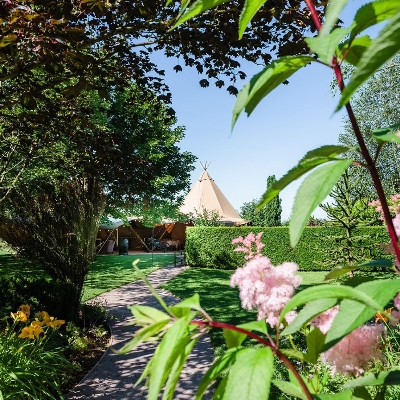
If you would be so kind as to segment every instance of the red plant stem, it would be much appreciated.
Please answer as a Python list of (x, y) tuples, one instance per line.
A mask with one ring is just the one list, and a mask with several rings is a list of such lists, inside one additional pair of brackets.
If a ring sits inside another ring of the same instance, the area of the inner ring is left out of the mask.
[[(375, 164), (370, 155), (363, 138), (358, 124), (350, 103), (349, 101), (345, 106), (354, 132), (362, 154), (370, 172), (373, 182), (379, 198), (389, 234), (397, 258), (400, 263), (400, 250), (398, 244), (398, 239), (389, 210), (385, 195)], [(343, 76), (335, 55), (332, 60), (332, 67), (334, 71), (340, 91), (343, 92), (345, 86), (343, 80)], [(318, 31), (321, 30), (322, 25), (315, 7), (313, 0), (305, 0)], [(397, 271), (400, 272), (400, 266)]]
[(312, 400), (313, 398), (308, 388), (296, 369), (287, 357), (278, 349), (273, 341), (269, 341), (252, 332), (242, 328), (229, 324), (215, 321), (193, 320), (192, 319), (191, 324), (201, 326), (205, 326), (213, 328), (229, 329), (237, 332), (245, 334), (250, 337), (256, 340), (260, 343), (267, 347), (270, 347), (275, 355), (281, 360), (294, 375), (305, 394), (308, 400)]

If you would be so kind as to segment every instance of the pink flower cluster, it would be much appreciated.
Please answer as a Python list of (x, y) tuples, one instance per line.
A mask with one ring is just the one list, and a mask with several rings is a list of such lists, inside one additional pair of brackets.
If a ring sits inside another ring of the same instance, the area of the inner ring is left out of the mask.
[[(233, 240), (232, 239), (232, 244), (241, 244), (244, 246), (239, 246), (234, 249), (235, 252), (242, 252), (246, 254), (245, 259), (248, 260), (261, 255), (261, 251), (265, 246), (261, 241), (261, 237), (263, 234), (263, 232), (258, 233), (260, 234), (255, 235), (251, 232), (245, 239), (241, 236)], [(253, 248), (255, 247), (255, 253)]]
[(382, 359), (382, 355), (379, 349), (380, 337), (384, 329), (383, 325), (370, 325), (372, 326), (363, 325), (350, 333), (334, 346), (321, 355), (322, 361), (332, 365), (332, 373), (339, 372), (345, 374), (352, 374), (358, 376), (363, 373), (368, 363), (374, 359)]
[(396, 310), (391, 312), (391, 316), (395, 318), (397, 320), (395, 321), (390, 321), (391, 325), (395, 326), (396, 325), (400, 322), (400, 292), (399, 292), (394, 299), (394, 306), (396, 309)]
[(329, 330), (330, 329), (334, 319), (337, 314), (339, 310), (339, 306), (338, 305), (322, 313), (313, 319), (310, 324), (315, 327), (318, 327), (321, 331), (322, 333), (326, 334)]
[[(296, 263), (287, 262), (277, 266), (273, 266), (269, 258), (259, 255), (255, 256), (242, 268), (238, 268), (231, 278), (230, 282), (232, 287), (238, 285), (243, 308), (251, 310), (258, 309), (258, 320), (265, 318), (268, 324), (272, 327), (276, 326), (278, 322), (280, 313), (285, 306), (294, 294), (296, 287), (300, 285), (301, 281), (301, 277), (296, 274), (298, 267)], [(289, 324), (297, 314), (293, 311), (286, 315), (286, 320)]]
[[(400, 236), (400, 194), (396, 194), (391, 196), (388, 202), (388, 208), (392, 215), (395, 215), (394, 219), (393, 217), (393, 222), (397, 236)], [(380, 218), (378, 219), (384, 220), (383, 210), (382, 209), (381, 203), (378, 199), (369, 203), (369, 206), (375, 207), (376, 211), (381, 214)]]

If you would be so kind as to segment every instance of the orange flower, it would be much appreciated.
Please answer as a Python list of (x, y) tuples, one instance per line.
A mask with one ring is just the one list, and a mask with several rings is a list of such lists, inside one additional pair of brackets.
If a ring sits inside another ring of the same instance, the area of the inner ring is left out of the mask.
[(45, 323), (49, 322), (51, 317), (49, 315), (46, 311), (41, 311), (36, 314), (37, 319), (44, 322)]
[(40, 325), (32, 325), (31, 323), (31, 326), (23, 328), (20, 335), (19, 334), (19, 338), (27, 338), (34, 339), (36, 336), (36, 339), (38, 339), (40, 334), (45, 332), (43, 330)]
[[(382, 322), (387, 323), (389, 320), (385, 315), (380, 312), (378, 312), (375, 316), (375, 323), (376, 323), (381, 320)], [(386, 314), (391, 314), (393, 307), (389, 308), (384, 311)]]
[(55, 317), (51, 317), (51, 321), (47, 322), (46, 325), (54, 329), (64, 324), (65, 324), (66, 321), (64, 320), (57, 320), (53, 318)]
[(17, 311), (16, 313), (12, 313), (11, 311), (11, 316), (15, 321), (20, 322), (27, 322), (28, 318), (26, 314), (22, 311)]
[(20, 310), (24, 313), (25, 313), (28, 318), (30, 315), (30, 306), (28, 304), (24, 304), (20, 306), (19, 310)]

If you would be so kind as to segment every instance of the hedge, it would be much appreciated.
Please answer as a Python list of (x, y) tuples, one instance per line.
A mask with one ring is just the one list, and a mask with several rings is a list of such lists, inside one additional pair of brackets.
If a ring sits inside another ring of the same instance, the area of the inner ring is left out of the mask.
[[(335, 242), (339, 237), (342, 241), (346, 236), (346, 231), (341, 228), (306, 227), (298, 244), (294, 249), (290, 246), (289, 227), (188, 227), (186, 231), (186, 258), (188, 265), (194, 267), (224, 269), (234, 269), (245, 264), (244, 253), (233, 251), (236, 246), (231, 244), (232, 240), (240, 236), (245, 237), (251, 232), (256, 234), (263, 231), (262, 241), (265, 245), (262, 253), (269, 257), (274, 265), (287, 261), (296, 262), (301, 270), (328, 270), (332, 268), (324, 264), (327, 258), (335, 258), (335, 253), (340, 251)], [(389, 237), (384, 227), (364, 227), (354, 231), (353, 236), (358, 236), (358, 246), (353, 251), (355, 258), (360, 262), (368, 260), (383, 258), (389, 258), (380, 244), (389, 242)]]

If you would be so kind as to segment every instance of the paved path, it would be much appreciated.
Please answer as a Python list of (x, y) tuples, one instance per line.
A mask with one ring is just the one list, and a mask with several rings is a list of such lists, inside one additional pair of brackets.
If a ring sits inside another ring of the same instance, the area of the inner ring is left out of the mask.
[[(146, 390), (143, 386), (136, 388), (132, 387), (140, 376), (146, 364), (154, 352), (155, 344), (145, 343), (126, 355), (116, 355), (109, 348), (98, 364), (91, 371), (65, 398), (70, 400), (102, 398), (112, 400), (126, 400), (130, 399), (141, 400), (146, 399)], [(132, 314), (126, 307), (134, 304), (151, 306), (161, 308), (143, 281), (137, 281), (103, 294), (95, 299), (106, 303), (106, 308), (112, 315), (116, 316), (110, 324), (112, 335), (112, 348), (119, 349), (132, 338), (132, 334), (137, 328), (128, 324), (132, 318)], [(213, 361), (213, 352), (209, 337), (205, 336), (199, 341), (188, 359), (182, 372), (180, 381), (175, 392), (174, 400), (191, 400), (202, 377)], [(156, 287), (165, 283), (182, 271), (187, 267), (176, 267), (169, 265), (166, 267), (158, 270), (148, 276), (149, 281)], [(159, 293), (167, 304), (173, 304), (178, 302), (177, 298), (166, 291), (157, 289)], [(204, 397), (205, 400), (211, 399), (211, 394), (207, 393)]]

